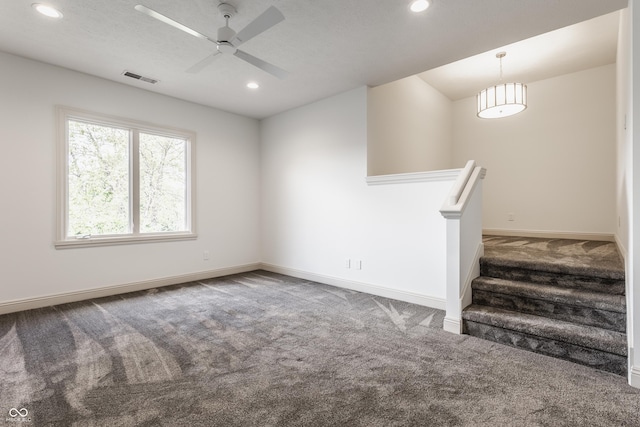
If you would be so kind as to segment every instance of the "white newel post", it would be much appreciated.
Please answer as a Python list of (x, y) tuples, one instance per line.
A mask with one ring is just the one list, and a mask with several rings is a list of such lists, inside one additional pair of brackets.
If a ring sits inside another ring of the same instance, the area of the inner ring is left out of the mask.
[(443, 330), (458, 334), (462, 333), (461, 313), (462, 309), (459, 296), (460, 270), (460, 217), (446, 217), (447, 238), (446, 249), (447, 255), (446, 278), (447, 287), (446, 292), (446, 315), (443, 324)]
[(485, 169), (476, 165), (474, 160), (470, 160), (462, 170), (440, 212), (446, 219), (447, 237), (446, 250), (447, 254), (446, 279), (446, 314), (443, 327), (446, 331), (458, 334), (462, 333), (462, 310), (471, 303), (471, 281), (480, 275), (479, 259), (483, 254), (484, 248), (482, 242), (482, 180), (486, 173)]

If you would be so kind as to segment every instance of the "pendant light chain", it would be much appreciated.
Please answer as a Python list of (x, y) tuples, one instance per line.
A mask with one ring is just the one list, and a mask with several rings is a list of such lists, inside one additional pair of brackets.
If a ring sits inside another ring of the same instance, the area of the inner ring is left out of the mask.
[(496, 56), (499, 60), (500, 67), (500, 71), (499, 82), (502, 83), (503, 81), (503, 64), (502, 59), (506, 56), (506, 52), (500, 52), (496, 54)]

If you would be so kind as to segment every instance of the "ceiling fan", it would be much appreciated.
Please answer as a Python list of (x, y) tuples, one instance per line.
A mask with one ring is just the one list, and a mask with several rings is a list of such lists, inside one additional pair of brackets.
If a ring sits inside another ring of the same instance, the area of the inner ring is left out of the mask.
[(192, 73), (197, 73), (210, 64), (221, 54), (231, 54), (281, 79), (287, 76), (288, 72), (272, 64), (266, 62), (237, 48), (249, 40), (267, 30), (285, 19), (282, 13), (276, 7), (271, 6), (243, 29), (237, 33), (229, 27), (229, 19), (235, 15), (237, 11), (233, 6), (227, 3), (219, 3), (218, 9), (226, 20), (225, 26), (219, 28), (217, 32), (217, 41), (192, 29), (160, 13), (143, 5), (135, 5), (136, 10), (196, 37), (208, 40), (216, 45), (216, 51), (185, 71)]

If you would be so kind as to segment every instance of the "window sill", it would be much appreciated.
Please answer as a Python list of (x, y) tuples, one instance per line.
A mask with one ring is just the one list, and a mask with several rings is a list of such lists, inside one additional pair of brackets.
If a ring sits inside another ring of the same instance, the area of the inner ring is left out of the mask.
[(85, 239), (61, 240), (54, 242), (55, 249), (65, 249), (106, 246), (123, 245), (147, 243), (153, 243), (177, 241), (193, 240), (197, 239), (197, 234), (191, 233), (178, 233), (174, 234), (153, 235), (137, 236), (109, 237), (102, 238), (96, 237)]

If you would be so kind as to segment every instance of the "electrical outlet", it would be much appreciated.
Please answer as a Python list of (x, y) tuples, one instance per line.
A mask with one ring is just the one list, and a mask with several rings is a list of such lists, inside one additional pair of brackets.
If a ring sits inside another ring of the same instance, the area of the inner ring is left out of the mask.
[(361, 270), (362, 268), (362, 262), (363, 261), (359, 260), (357, 261), (356, 262), (356, 267), (354, 267), (358, 270)]
[(350, 269), (351, 267), (351, 260), (349, 259), (348, 258), (345, 262), (345, 268)]
[(508, 213), (508, 221), (515, 221), (515, 213)]
[(203, 253), (203, 260), (208, 261), (210, 258), (210, 252), (205, 250)]

